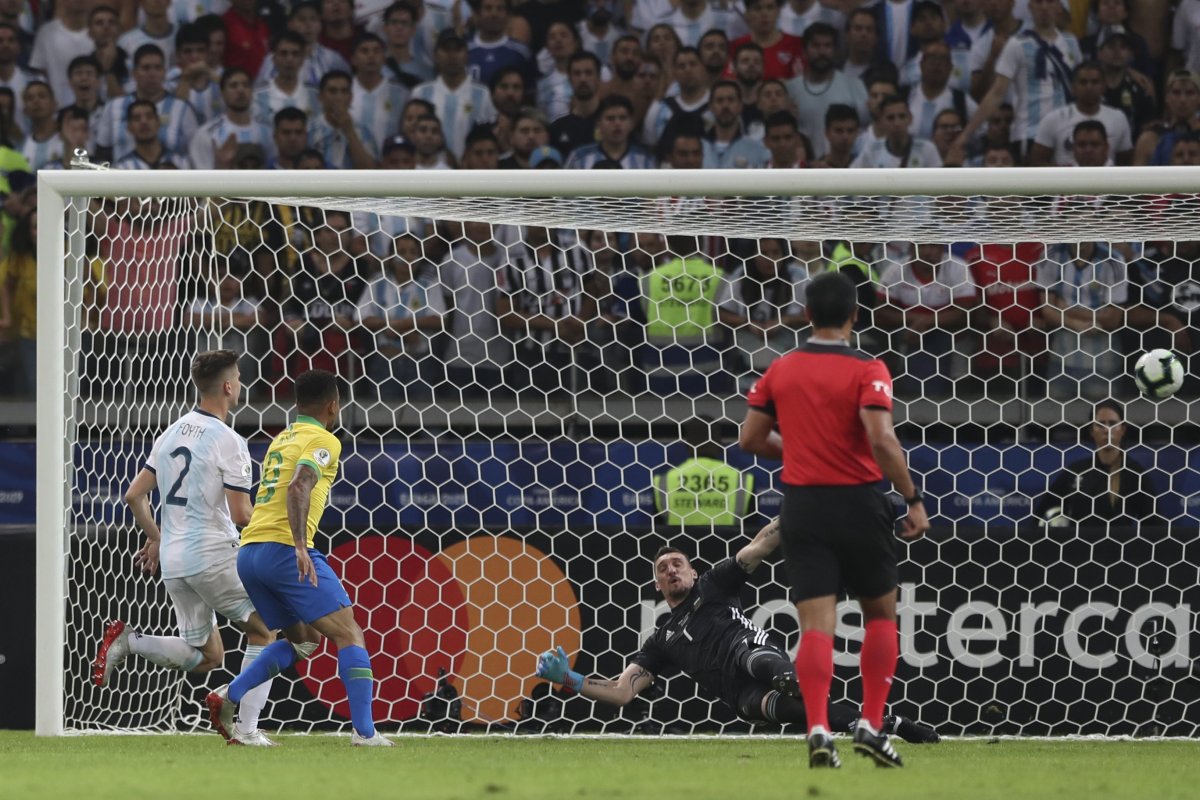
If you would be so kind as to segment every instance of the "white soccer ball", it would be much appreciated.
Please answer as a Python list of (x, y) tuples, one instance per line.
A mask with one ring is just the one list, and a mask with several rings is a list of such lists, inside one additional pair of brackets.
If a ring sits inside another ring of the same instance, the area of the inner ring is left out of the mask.
[(1145, 397), (1152, 399), (1163, 399), (1169, 397), (1179, 390), (1184, 380), (1184, 367), (1175, 354), (1167, 349), (1155, 349), (1145, 353), (1138, 358), (1134, 368), (1134, 378), (1138, 388)]

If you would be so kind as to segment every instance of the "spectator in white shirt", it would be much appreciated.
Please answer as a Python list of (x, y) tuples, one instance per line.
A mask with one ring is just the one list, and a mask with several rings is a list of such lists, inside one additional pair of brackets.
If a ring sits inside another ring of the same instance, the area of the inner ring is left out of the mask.
[(58, 0), (54, 5), (54, 18), (41, 26), (37, 33), (29, 63), (31, 68), (44, 73), (56, 96), (65, 104), (73, 98), (67, 76), (67, 67), (74, 57), (93, 53), (94, 44), (88, 33), (88, 14), (91, 4), (91, 0)]
[(908, 92), (909, 105), (914, 117), (913, 126), (914, 135), (925, 138), (932, 138), (934, 119), (938, 113), (946, 109), (955, 109), (965, 120), (976, 111), (977, 105), (962, 88), (951, 84), (951, 49), (941, 40), (926, 44), (922, 49), (919, 67), (920, 79)]
[(1127, 118), (1120, 110), (1103, 105), (1104, 81), (1102, 68), (1097, 62), (1087, 62), (1076, 68), (1072, 82), (1074, 102), (1054, 110), (1045, 115), (1039, 124), (1029, 159), (1030, 166), (1070, 166), (1073, 162), (1073, 135), (1078, 123), (1087, 120), (1098, 120), (1106, 129), (1106, 137), (1118, 165), (1129, 165), (1133, 155), (1133, 144)]
[(127, 53), (132, 53), (145, 44), (155, 44), (162, 50), (168, 65), (174, 64), (176, 26), (172, 22), (169, 16), (170, 0), (139, 0), (139, 5), (141, 25), (125, 31), (117, 40), (117, 45)]
[(915, 138), (910, 132), (911, 116), (907, 102), (903, 97), (894, 95), (882, 102), (882, 116), (885, 134), (884, 138), (865, 147), (851, 165), (855, 168), (919, 168), (942, 167), (942, 161), (936, 147), (928, 140)]

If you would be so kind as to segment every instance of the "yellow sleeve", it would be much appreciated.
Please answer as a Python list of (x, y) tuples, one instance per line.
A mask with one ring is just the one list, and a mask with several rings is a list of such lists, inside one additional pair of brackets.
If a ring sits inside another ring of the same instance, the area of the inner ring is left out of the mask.
[(327, 431), (322, 430), (313, 434), (304, 442), (297, 459), (297, 465), (307, 465), (317, 471), (318, 475), (323, 476), (330, 471), (336, 472), (341, 452), (341, 443), (337, 438)]

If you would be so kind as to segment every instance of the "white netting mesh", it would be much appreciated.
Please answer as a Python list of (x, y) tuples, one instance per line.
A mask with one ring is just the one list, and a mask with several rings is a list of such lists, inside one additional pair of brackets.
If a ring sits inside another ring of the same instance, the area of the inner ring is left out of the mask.
[[(1109, 483), (1086, 467), (1114, 429), (1089, 425), (1098, 399), (1134, 399), (1129, 359), (1152, 346), (1191, 352), (1200, 284), (1196, 195), (1122, 197), (389, 199), (316, 198), (81, 200), (67, 230), (68, 426), (75, 492), (69, 519), (66, 728), (174, 730), (198, 725), (203, 687), (227, 681), (227, 671), (188, 680), (134, 658), (103, 691), (87, 683), (87, 667), (106, 619), (121, 617), (142, 630), (173, 632), (173, 614), (158, 580), (137, 576), (130, 559), (140, 540), (119, 499), (157, 433), (193, 403), (185, 365), (201, 349), (239, 350), (248, 402), (234, 416), (257, 461), (291, 412), (290, 381), (311, 365), (335, 370), (344, 381), (343, 465), (319, 540), (355, 601), (379, 684), (375, 715), (385, 728), (428, 729), (421, 702), (444, 669), (460, 697), (463, 723), (586, 731), (738, 731), (746, 728), (682, 677), (620, 711), (546, 693), (531, 676), (537, 652), (561, 643), (584, 672), (617, 675), (663, 611), (650, 583), (650, 556), (664, 540), (684, 546), (711, 565), (778, 509), (778, 466), (749, 459), (734, 444), (746, 387), (774, 356), (803, 342), (804, 285), (826, 268), (848, 271), (861, 288), (860, 346), (884, 356), (896, 377), (898, 428), (930, 501), (935, 530), (902, 567), (901, 662), (892, 698), (897, 709), (951, 732), (1195, 734), (1199, 688), (1191, 663), (1198, 581), (1194, 381), (1164, 404), (1131, 401), (1121, 443), (1131, 468)], [(654, 481), (704, 447), (755, 478), (756, 504), (735, 510), (737, 526), (680, 528), (656, 508)], [(276, 683), (264, 727), (300, 730), (346, 725), (344, 698), (329, 649)], [(797, 630), (778, 566), (754, 578), (747, 614), (793, 648)], [(847, 604), (839, 635), (837, 698), (854, 696), (859, 630)], [(227, 628), (227, 667), (236, 669), (241, 640)], [(434, 719), (453, 706), (430, 703)]]

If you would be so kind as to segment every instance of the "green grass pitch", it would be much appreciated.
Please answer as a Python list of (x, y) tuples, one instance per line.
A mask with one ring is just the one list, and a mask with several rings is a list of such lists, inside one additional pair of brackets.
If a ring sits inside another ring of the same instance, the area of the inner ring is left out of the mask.
[(796, 739), (595, 740), (509, 737), (399, 738), (391, 749), (352, 749), (347, 736), (281, 736), (281, 746), (271, 750), (226, 747), (217, 736), (91, 736), (39, 739), (27, 732), (0, 732), (0, 797), (9, 800), (64, 798), (91, 800), (150, 798), (173, 800), (231, 798), (350, 800), (381, 798), (514, 798), (715, 798), (737, 800), (768, 798), (836, 798), (950, 800), (1053, 798), (1165, 800), (1200, 797), (1200, 742), (963, 740), (922, 747), (897, 745), (909, 765), (903, 770), (879, 770), (853, 754), (847, 740), (841, 738), (842, 770), (816, 773), (807, 769), (802, 742)]

